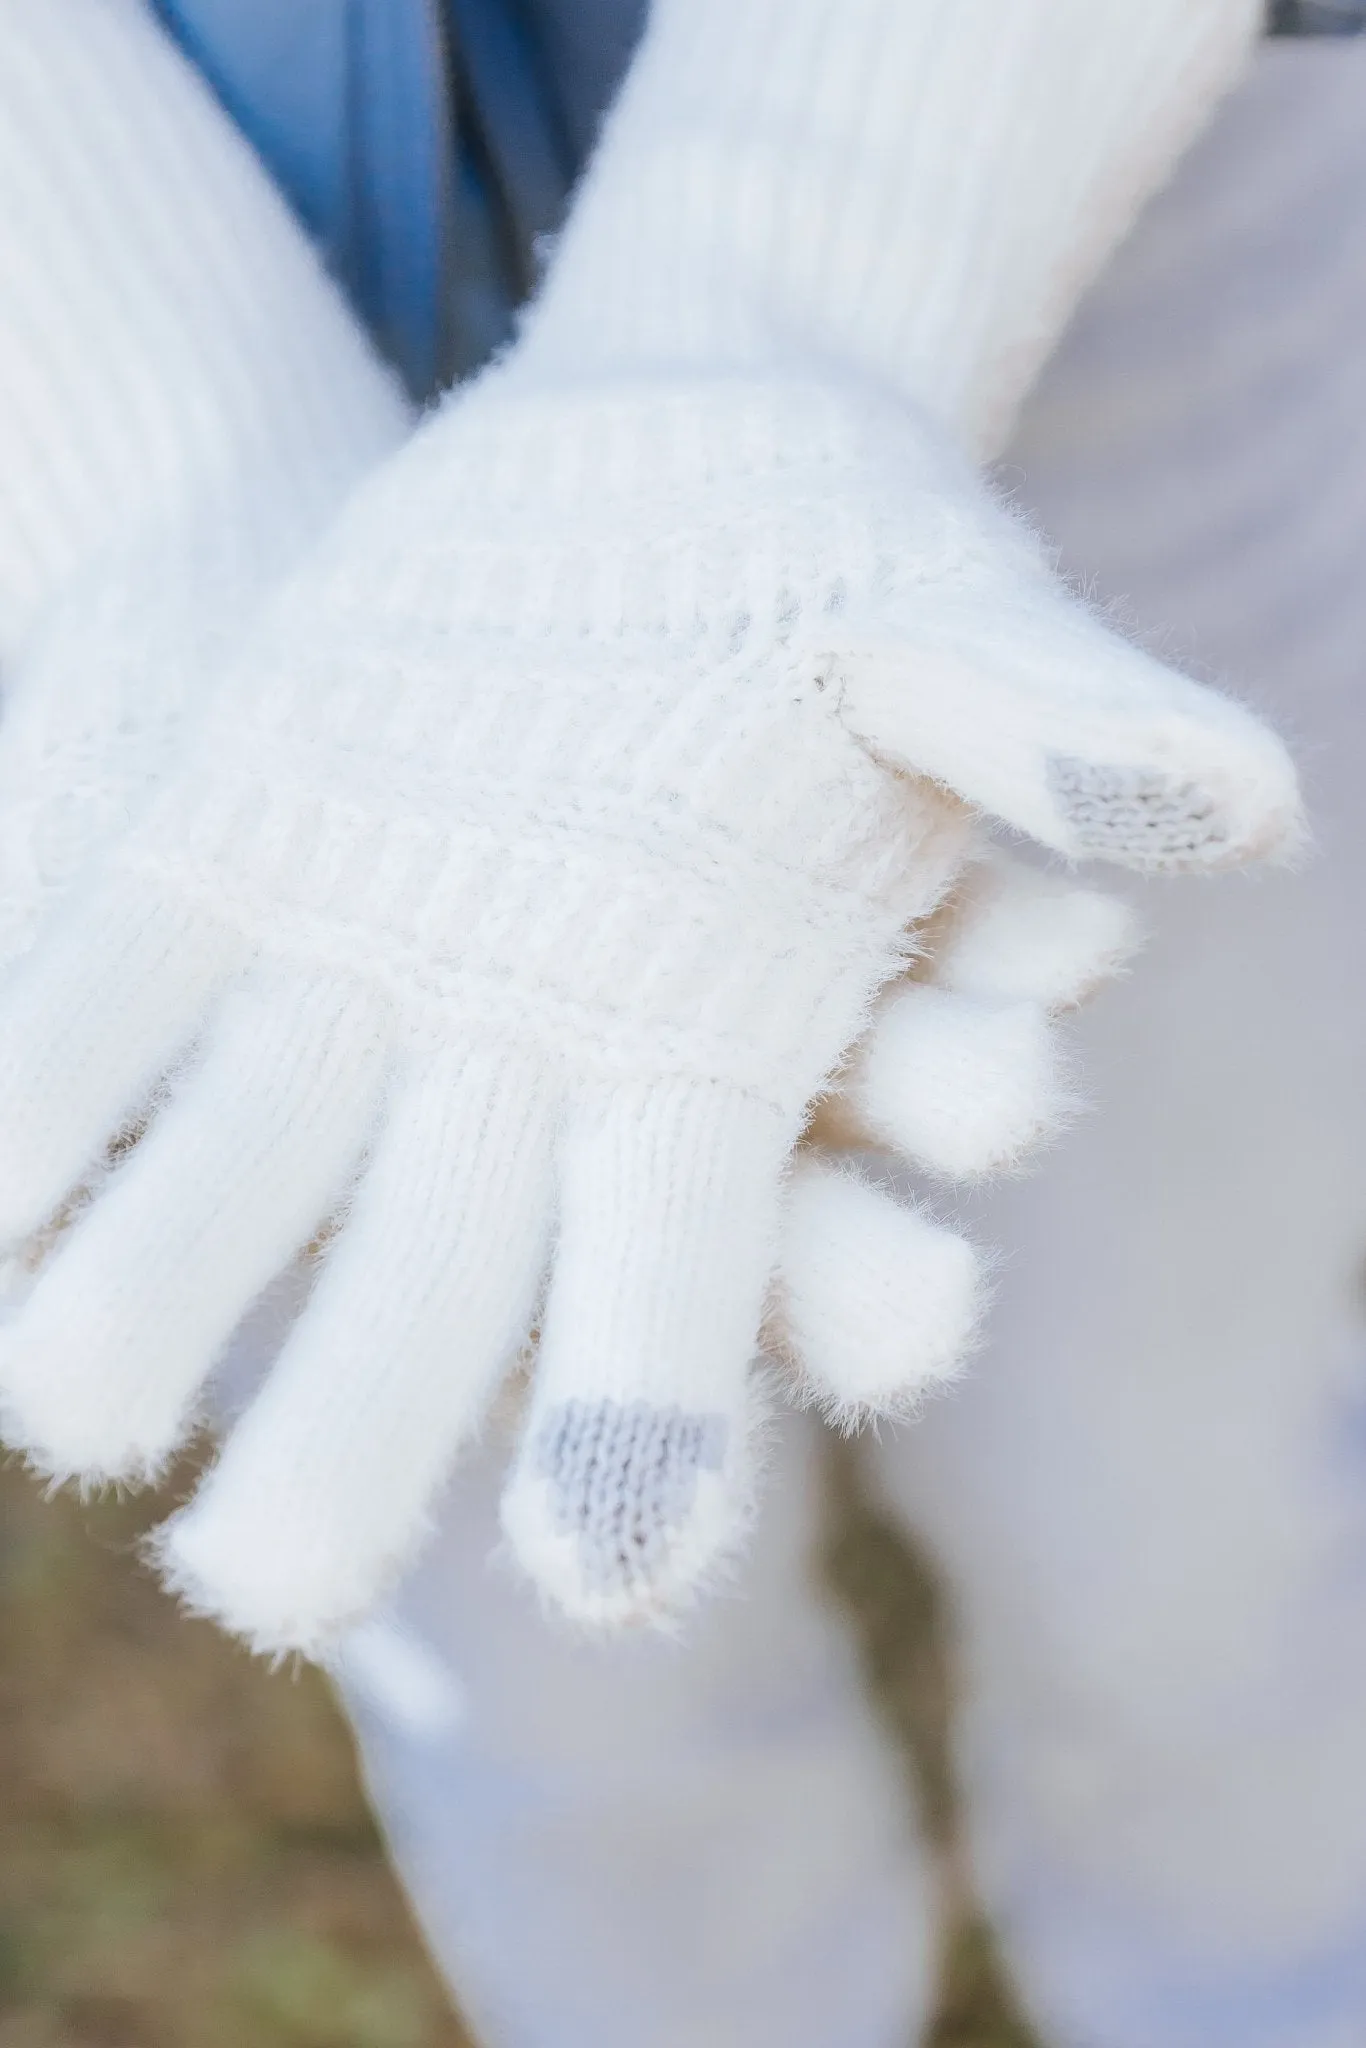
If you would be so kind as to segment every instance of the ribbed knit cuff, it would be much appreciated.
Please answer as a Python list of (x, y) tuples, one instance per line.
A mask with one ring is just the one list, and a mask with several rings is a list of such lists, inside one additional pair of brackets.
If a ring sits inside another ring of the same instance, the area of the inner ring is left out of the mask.
[(1085, 284), (1238, 68), (1261, 23), (1255, 0), (919, 0), (661, 0), (589, 174), (521, 350), (526, 369), (635, 362), (748, 365), (834, 362), (917, 400), (982, 453), (993, 449)]
[(265, 474), (277, 505), (295, 502), (310, 523), (323, 516), (343, 486), (402, 436), (405, 409), (261, 168), (206, 89), (135, 0), (0, 0), (0, 448), (0, 654), (11, 651), (33, 614), (93, 552), (127, 545), (133, 532), (202, 507), (216, 487), (238, 492), (249, 477)]

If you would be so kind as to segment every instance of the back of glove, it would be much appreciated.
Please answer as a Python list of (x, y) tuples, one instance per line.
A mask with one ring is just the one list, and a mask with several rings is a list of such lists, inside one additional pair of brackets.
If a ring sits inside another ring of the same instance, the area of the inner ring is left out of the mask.
[[(325, 1650), (413, 1553), (432, 1495), (538, 1321), (541, 1341), (505, 1522), (532, 1575), (573, 1616), (609, 1624), (670, 1615), (734, 1544), (753, 1486), (751, 1359), (776, 1258), (787, 1166), (809, 1109), (956, 872), (977, 806), (1056, 849), (1158, 870), (1226, 865), (1294, 838), (1295, 780), (1278, 745), (1249, 716), (1121, 643), (1054, 585), (1035, 545), (987, 495), (919, 404), (878, 387), (883, 358), (811, 327), (813, 270), (771, 174), (830, 114), (825, 72), (785, 61), (769, 81), (754, 208), (774, 236), (754, 274), (690, 232), (735, 140), (695, 99), (700, 44), (679, 73), (656, 59), (692, 15), (664, 6), (527, 341), (506, 366), (446, 408), (360, 496), (233, 665), (217, 719), (189, 750), (153, 809), (12, 981), (0, 1020), (0, 1230), (16, 1241), (37, 1226), (151, 1096), (156, 1120), (52, 1260), (0, 1351), (7, 1432), (49, 1470), (136, 1476), (159, 1465), (193, 1422), (201, 1379), (250, 1297), (330, 1218), (331, 1241), (313, 1301), (198, 1499), (163, 1540), (167, 1571), (192, 1599), (265, 1647)], [(1064, 209), (1042, 187), (978, 194), (1031, 235), (1075, 228), (1076, 196), (1145, 130), (1151, 69), (1106, 125), (1046, 72), (1086, 144)], [(898, 77), (917, 153), (945, 127), (916, 128), (917, 58), (951, 33), (943, 7), (859, 0), (847, 52)], [(912, 206), (923, 254), (940, 188), (921, 161), (908, 188), (884, 122), (878, 151), (851, 150), (856, 177)], [(1011, 48), (1065, 58), (1077, 10), (1027, 0)], [(650, 99), (682, 80), (691, 147), (655, 153)], [(659, 248), (634, 242), (633, 149), (648, 144)], [(942, 343), (953, 339), (945, 279), (974, 274), (957, 255), (920, 284)], [(838, 12), (805, 0), (783, 49), (825, 48)], [(917, 285), (892, 267), (897, 332), (935, 349), (913, 318)], [(1170, 50), (1145, 11), (1133, 48), (1170, 78)], [(685, 172), (680, 238), (658, 182), (671, 161)], [(995, 213), (983, 263), (1012, 246)], [(1105, 0), (1112, 29), (1140, 12)]]
[[(1294, 817), (1293, 778), (1260, 726), (1109, 636), (1054, 585), (1030, 543), (914, 414), (831, 378), (534, 384), (512, 369), (458, 397), (361, 493), (240, 654), (217, 718), (86, 900), (75, 903), (10, 990), (0, 1029), (0, 1232), (16, 1239), (39, 1223), (168, 1068), (181, 1072), (152, 1128), (42, 1275), (0, 1364), (10, 1432), (48, 1469), (133, 1477), (161, 1464), (191, 1425), (202, 1377), (250, 1298), (329, 1215), (342, 1214), (314, 1298), (195, 1506), (172, 1527), (162, 1554), (183, 1590), (267, 1647), (325, 1648), (413, 1551), (430, 1498), (539, 1317), (540, 1347), (506, 1526), (532, 1574), (576, 1617), (603, 1623), (671, 1613), (735, 1542), (753, 1491), (751, 1362), (775, 1259), (785, 1167), (810, 1105), (964, 857), (972, 799), (1012, 791), (1008, 815), (1068, 850), (1081, 828), (1047, 772), (1057, 733), (1069, 730), (1088, 769), (1136, 761), (1170, 800), (1105, 842), (1142, 867), (1222, 863)], [(903, 773), (918, 729), (933, 733), (958, 788)], [(1018, 631), (969, 637), (994, 606)]]

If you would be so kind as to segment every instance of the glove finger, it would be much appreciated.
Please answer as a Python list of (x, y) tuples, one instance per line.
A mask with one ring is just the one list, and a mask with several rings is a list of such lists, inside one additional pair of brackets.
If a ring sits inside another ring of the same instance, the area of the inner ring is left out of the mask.
[(1295, 770), (1276, 735), (1243, 707), (1154, 660), (1113, 633), (1039, 576), (972, 591), (949, 612), (936, 608), (919, 640), (850, 650), (841, 662), (841, 714), (849, 727), (895, 764), (931, 776), (974, 804), (1066, 856), (1107, 860), (1144, 872), (1202, 871), (1292, 852), (1303, 835)]
[(775, 1293), (774, 1318), (778, 1343), (790, 1354), (817, 1401), (841, 1424), (911, 1412), (927, 1392), (951, 1379), (974, 1342), (985, 1294), (981, 1256), (967, 1241), (912, 1207), (904, 1206), (853, 1172), (803, 1152), (789, 1183)]
[(554, 1100), (535, 1061), (503, 1050), (443, 1051), (420, 1059), (398, 1085), (374, 1153), (311, 1300), (273, 1370), (190, 1505), (159, 1532), (155, 1550), (165, 1577), (195, 1607), (266, 1650), (323, 1654), (346, 1627), (361, 1619), (418, 1546), (435, 1492), (464, 1441), (479, 1427), (500, 1377), (527, 1336), (544, 1259), (552, 1198)]
[(519, 1561), (545, 1593), (572, 1618), (596, 1627), (669, 1619), (735, 1545), (748, 1522), (754, 1475), (750, 1374), (774, 1250), (777, 1197), (787, 1139), (776, 1111), (725, 1088), (685, 1079), (614, 1089), (580, 1105), (563, 1147), (561, 1231), (524, 1438), (503, 1500), (503, 1525)]
[(926, 950), (912, 981), (900, 983), (881, 1002), (868, 1032), (812, 1128), (813, 1139), (840, 1146), (878, 1145), (949, 1177), (962, 1178), (1011, 1167), (1076, 1110), (1058, 1040), (1045, 1011), (1078, 1002), (1107, 976), (1118, 972), (1137, 941), (1136, 918), (1121, 900), (994, 853), (966, 873), (948, 904), (919, 934)]
[(241, 991), (230, 997), (211, 1032), (204, 1055), (43, 1271), (29, 1302), (0, 1340), (0, 1397), (7, 1438), (53, 1475), (140, 1481), (157, 1472), (189, 1430), (196, 1392), (249, 1304), (317, 1228), (359, 1157), (378, 1096), (384, 1041), (381, 1008), (347, 984), (274, 985), (267, 991)]
[(1033, 1002), (994, 1003), (917, 982), (903, 982), (885, 998), (844, 1079), (840, 1098), (848, 1120), (843, 1136), (866, 1139), (940, 1175), (959, 1180), (1011, 1168), (1077, 1109), (1077, 1099), (1066, 1086), (1058, 1034), (1043, 1009)]
[(221, 984), (239, 965), (232, 937), (185, 908), (148, 904), (145, 898), (113, 888), (91, 893), (58, 917), (42, 944), (11, 972), (0, 994), (0, 1244), (18, 1242), (47, 1219), (147, 1097), (167, 1066), (191, 1039)]
[(946, 906), (925, 933), (926, 957), (917, 969), (918, 977), (966, 996), (997, 1002), (1031, 1002), (1055, 1011), (1080, 1004), (1104, 981), (1120, 973), (1142, 940), (1137, 915), (1122, 898), (1038, 869), (1002, 852), (994, 851), (965, 871)]

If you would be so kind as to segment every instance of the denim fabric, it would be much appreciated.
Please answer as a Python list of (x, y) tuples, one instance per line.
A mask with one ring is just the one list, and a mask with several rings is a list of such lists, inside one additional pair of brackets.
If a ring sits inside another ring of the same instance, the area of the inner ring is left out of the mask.
[(152, 0), (157, 13), (262, 157), (379, 343), (420, 399), (474, 368), (510, 335), (516, 307), (534, 282), (540, 244), (562, 219), (568, 195), (639, 34), (646, 0)]
[(1272, 0), (1268, 25), (1270, 34), (1296, 36), (1352, 35), (1366, 31), (1366, 0)]

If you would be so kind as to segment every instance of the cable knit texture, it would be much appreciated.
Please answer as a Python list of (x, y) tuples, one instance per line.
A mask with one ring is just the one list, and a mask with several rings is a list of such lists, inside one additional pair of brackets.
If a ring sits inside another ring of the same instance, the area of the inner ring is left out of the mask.
[[(1276, 850), (1296, 829), (1295, 779), (1277, 743), (1243, 711), (1130, 649), (1056, 586), (1037, 545), (986, 493), (952, 443), (955, 428), (981, 446), (1075, 278), (1182, 133), (1244, 43), (1247, 8), (1028, 3), (1016, 13), (933, 0), (720, 7), (663, 0), (522, 346), (442, 410), (365, 486), (246, 636), (152, 807), (48, 931), (0, 1007), (0, 1233), (16, 1242), (42, 1222), (149, 1097), (159, 1113), (48, 1264), (0, 1348), (7, 1432), (49, 1470), (137, 1476), (163, 1463), (195, 1418), (203, 1376), (248, 1301), (329, 1216), (337, 1222), (311, 1303), (203, 1490), (162, 1539), (164, 1568), (189, 1597), (267, 1647), (326, 1650), (412, 1553), (430, 1500), (537, 1325), (523, 1448), (504, 1505), (513, 1550), (559, 1605), (590, 1623), (667, 1618), (724, 1558), (750, 1512), (757, 1398), (748, 1373), (775, 1269), (815, 1378), (849, 1408), (944, 1375), (973, 1323), (972, 1256), (893, 1213), (866, 1262), (884, 1278), (917, 1261), (934, 1305), (918, 1349), (892, 1338), (905, 1290), (811, 1285), (780, 1247), (859, 1203), (790, 1161), (806, 1116), (961, 867), (977, 808), (1069, 855), (1099, 850), (1139, 869), (1202, 868)], [(866, 1104), (926, 1153), (973, 1165), (1029, 1120), (999, 1071), (1034, 1034), (984, 1029), (953, 1085), (994, 1090), (1009, 1113), (950, 1121), (874, 1080)], [(875, 1360), (840, 1389), (839, 1326)]]
[(933, 604), (934, 585), (979, 573), (989, 544), (945, 519), (944, 483), (900, 415), (821, 386), (747, 381), (516, 393), (493, 377), (415, 444), (342, 524), (252, 650), (203, 760), (125, 856), (166, 891), (187, 892), (277, 950), (297, 948), (377, 979), (407, 1005), (432, 1004), (434, 1030), (515, 1036), (615, 1079), (682, 1073), (753, 1093), (790, 1122), (843, 1050), (868, 994), (903, 957), (902, 929), (937, 902), (962, 842), (962, 810), (930, 786), (893, 779), (841, 725), (832, 641), (880, 607)]

